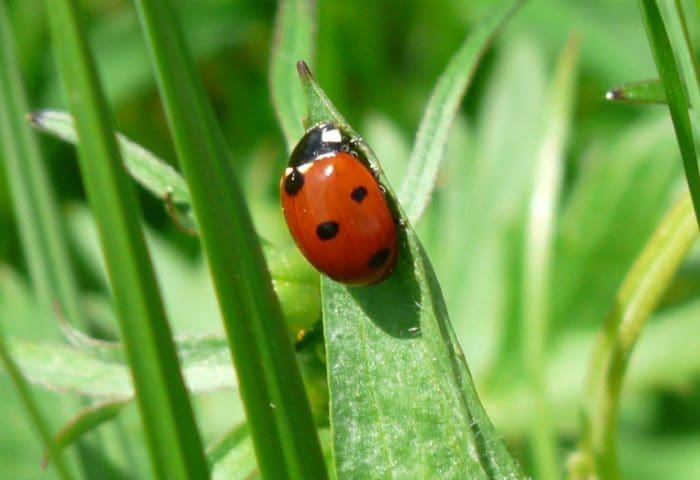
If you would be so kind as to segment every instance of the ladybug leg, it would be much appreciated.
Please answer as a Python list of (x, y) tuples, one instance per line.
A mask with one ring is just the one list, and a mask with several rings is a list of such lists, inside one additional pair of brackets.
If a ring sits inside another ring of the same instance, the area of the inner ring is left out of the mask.
[[(370, 169), (376, 180), (379, 181), (380, 179), (380, 168), (378, 167), (374, 164), (370, 164)], [(384, 191), (383, 187), (382, 188)]]
[(192, 221), (182, 213), (181, 209), (176, 204), (173, 197), (174, 193), (172, 187), (167, 187), (163, 199), (166, 212), (178, 229), (182, 232), (192, 236), (198, 236), (198, 231)]
[[(361, 137), (356, 137), (349, 139), (347, 143), (342, 146), (343, 151), (346, 151), (355, 157), (360, 158), (361, 156), (358, 150), (361, 151), (361, 147), (363, 146), (368, 149), (367, 145)], [(367, 165), (375, 178), (379, 183), (380, 177), (381, 170), (378, 165), (365, 159), (363, 163)]]

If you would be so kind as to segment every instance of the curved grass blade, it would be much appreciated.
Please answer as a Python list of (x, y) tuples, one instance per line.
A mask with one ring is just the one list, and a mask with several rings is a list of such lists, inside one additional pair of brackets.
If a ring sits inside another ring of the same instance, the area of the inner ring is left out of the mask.
[(667, 104), (666, 94), (663, 85), (658, 79), (629, 83), (612, 89), (605, 93), (606, 100), (610, 101), (637, 104)]
[[(54, 439), (55, 447), (60, 451), (64, 449), (78, 439), (84, 434), (94, 429), (103, 423), (116, 417), (123, 407), (131, 402), (123, 400), (111, 400), (109, 401), (89, 406), (79, 411), (68, 423), (64, 425), (56, 435)], [(49, 460), (49, 457), (45, 455), (42, 462), (45, 468)]]
[[(338, 478), (478, 478), (488, 479), (523, 478), (515, 462), (508, 453), (481, 406), (467, 366), (448, 319), (441, 291), (425, 252), (398, 205), (397, 210), (406, 225), (400, 228), (400, 252), (398, 264), (390, 277), (381, 284), (359, 288), (347, 287), (322, 277), (322, 294), (330, 399), (330, 417), (335, 467)], [(330, 120), (359, 141), (358, 145), (373, 166), (379, 166), (372, 152), (340, 115), (314, 80), (305, 64), (300, 62), (299, 71), (308, 104), (307, 125)], [(388, 198), (393, 204), (395, 196), (387, 185)]]
[(617, 456), (617, 418), (622, 384), (630, 356), (646, 320), (655, 308), (693, 241), (698, 235), (698, 228), (693, 216), (691, 198), (686, 194), (673, 206), (661, 221), (625, 278), (619, 290), (612, 310), (601, 330), (590, 366), (584, 399), (583, 434), (576, 461), (572, 467), (572, 478), (587, 478), (593, 473), (602, 478), (620, 478)]
[(141, 416), (155, 474), (158, 478), (179, 479), (200, 479), (208, 476), (202, 445), (181, 374), (150, 259), (139, 223), (140, 217), (134, 191), (123, 168), (106, 105), (86, 39), (77, 4), (74, 0), (47, 0), (53, 43), (60, 76), (67, 100), (75, 117), (78, 136), (80, 166), (88, 198), (98, 225), (102, 247), (108, 266), (123, 339), (134, 380)]
[(300, 120), (303, 116), (305, 106), (303, 93), (295, 77), (295, 64), (300, 59), (312, 59), (314, 55), (314, 29), (315, 3), (310, 0), (280, 0), (278, 4), (275, 27), (275, 33), (270, 66), (270, 75), (269, 79), (273, 105), (290, 151), (304, 132), (303, 126)]
[(259, 467), (263, 476), (277, 479), (292, 478), (309, 480), (326, 477), (326, 470), (302, 381), (283, 320), (281, 310), (239, 182), (234, 173), (224, 139), (205, 94), (170, 2), (163, 0), (135, 0), (178, 156), (189, 185), (194, 209), (200, 227), (202, 243), (208, 260), (237, 374), (248, 423), (254, 443)]
[(398, 192), (398, 197), (410, 222), (416, 224), (422, 216), (427, 206), (437, 178), (438, 172), (451, 126), (468, 87), (483, 55), (493, 39), (509, 18), (523, 2), (523, 0), (509, 0), (502, 5), (487, 19), (475, 27), (463, 44), (450, 61), (434, 88), (417, 132), (415, 141), (408, 164), (406, 174)]
[[(192, 214), (190, 193), (186, 183), (180, 174), (170, 165), (143, 147), (132, 141), (124, 135), (117, 133), (116, 138), (127, 172), (144, 188), (157, 197), (164, 200), (168, 199), (177, 209), (179, 214), (178, 219), (185, 227), (196, 229), (196, 222)], [(54, 110), (38, 110), (29, 114), (28, 119), (31, 125), (43, 132), (50, 134), (68, 143), (76, 144), (78, 139), (72, 116), (66, 112)]]
[[(700, 226), (700, 173), (698, 169), (697, 154), (683, 86), (668, 35), (655, 0), (639, 0), (639, 5), (648, 39), (660, 78), (665, 90), (667, 100), (682, 158), (687, 182), (697, 220)], [(697, 78), (691, 81), (697, 82)]]

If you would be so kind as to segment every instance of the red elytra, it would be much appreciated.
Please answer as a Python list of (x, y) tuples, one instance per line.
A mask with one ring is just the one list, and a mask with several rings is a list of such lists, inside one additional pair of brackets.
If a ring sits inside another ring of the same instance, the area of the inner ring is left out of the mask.
[(315, 126), (306, 133), (293, 152), (280, 184), (280, 192), (283, 211), (288, 227), (299, 249), (314, 267), (334, 280), (351, 285), (366, 285), (379, 282), (388, 276), (394, 268), (398, 255), (398, 242), (395, 222), (380, 186), (372, 172), (352, 153), (349, 140), (335, 125), (326, 123)]

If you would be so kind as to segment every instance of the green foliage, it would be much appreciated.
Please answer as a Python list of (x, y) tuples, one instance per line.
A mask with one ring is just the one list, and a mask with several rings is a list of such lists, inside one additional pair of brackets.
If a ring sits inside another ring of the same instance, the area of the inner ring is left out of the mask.
[[(360, 2), (350, 8), (341, 2), (208, 0), (200, 2), (135, 2), (84, 1), (81, 20), (116, 127), (97, 116), (87, 127), (74, 102), (93, 88), (75, 86), (64, 104), (54, 59), (71, 41), (49, 42), (47, 11), (55, 13), (56, 0), (39, 10), (33, 2), (5, 1), (11, 28), (1, 27), (0, 106), (0, 340), (0, 405), (5, 413), (0, 445), (0, 465), (6, 478), (150, 478), (149, 425), (168, 409), (149, 410), (144, 422), (132, 404), (139, 389), (129, 360), (134, 340), (123, 332), (125, 318), (119, 276), (129, 259), (108, 259), (131, 238), (115, 230), (117, 215), (84, 200), (95, 195), (88, 176), (83, 187), (69, 142), (83, 148), (120, 130), (110, 156), (119, 153), (139, 192), (140, 208), (122, 197), (133, 229), (143, 231), (158, 290), (131, 285), (157, 303), (159, 291), (169, 326), (154, 344), (171, 350), (169, 376), (182, 379), (181, 397), (191, 402), (198, 435), (169, 435), (164, 458), (177, 463), (194, 451), (213, 478), (354, 477), (390, 476), (502, 478), (696, 478), (699, 465), (700, 339), (695, 333), (700, 312), (700, 253), (691, 197), (697, 197), (697, 126), (700, 85), (697, 80), (698, 1), (639, 0), (640, 10), (628, 2), (548, 0)], [(332, 117), (363, 139), (397, 212), (411, 220), (401, 227), (402, 254), (395, 272), (384, 284), (352, 289), (332, 282), (308, 266), (287, 235), (279, 209), (278, 184), (287, 154), (308, 124)], [(318, 78), (300, 85), (295, 64), (306, 60)], [(101, 168), (98, 154), (81, 158), (81, 170)], [(32, 127), (59, 139), (33, 139)], [(106, 218), (112, 247), (102, 250)], [(150, 262), (137, 254), (140, 273)], [(134, 314), (125, 320), (153, 326)], [(42, 473), (41, 454), (52, 456)], [(176, 429), (190, 421), (177, 414)], [(578, 48), (566, 40), (578, 32)]]

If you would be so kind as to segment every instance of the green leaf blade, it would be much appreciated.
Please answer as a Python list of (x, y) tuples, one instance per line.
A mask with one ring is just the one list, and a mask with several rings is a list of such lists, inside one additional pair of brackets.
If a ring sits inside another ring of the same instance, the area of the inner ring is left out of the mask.
[(463, 98), (483, 55), (493, 39), (509, 18), (523, 2), (523, 0), (512, 0), (506, 2), (475, 28), (452, 58), (437, 82), (420, 123), (405, 175), (398, 192), (398, 197), (408, 218), (413, 224), (417, 224), (426, 209), (436, 182), (440, 164), (442, 159), (450, 129)]
[[(182, 177), (175, 169), (152, 153), (121, 134), (117, 134), (116, 139), (127, 170), (136, 181), (155, 196), (164, 198), (169, 189), (172, 193), (172, 200), (177, 203), (190, 204), (190, 195), (186, 183)], [(68, 143), (77, 144), (78, 138), (73, 119), (69, 113), (56, 110), (39, 110), (29, 114), (28, 119), (33, 126), (41, 131), (52, 135)]]
[[(51, 391), (62, 393), (70, 393), (106, 399), (133, 399), (135, 393), (132, 381), (126, 364), (121, 358), (125, 356), (123, 346), (119, 344), (108, 344), (89, 338), (75, 348), (67, 345), (49, 342), (14, 341), (10, 343), (10, 350), (24, 377), (33, 384)], [(209, 392), (227, 388), (237, 388), (237, 382), (229, 357), (226, 339), (222, 337), (184, 337), (175, 339), (178, 356), (182, 365), (183, 376), (189, 390), (195, 393)]]
[(614, 88), (608, 91), (605, 96), (606, 100), (616, 102), (635, 104), (666, 104), (667, 100), (663, 85), (658, 79), (629, 83)]
[[(182, 225), (189, 228), (196, 229), (196, 222), (191, 211), (191, 198), (188, 187), (181, 175), (170, 165), (140, 145), (132, 141), (124, 135), (117, 133), (116, 138), (126, 170), (141, 186), (160, 199), (171, 203), (178, 213), (183, 212), (178, 218)], [(43, 132), (51, 135), (71, 144), (77, 144), (78, 137), (72, 116), (66, 112), (54, 110), (39, 110), (29, 114), (28, 119), (32, 126)]]
[[(399, 478), (429, 478), (438, 474), (442, 478), (453, 478), (461, 471), (470, 478), (486, 478), (477, 461), (469, 456), (464, 446), (474, 442), (465, 426), (468, 422), (455, 391), (440, 387), (454, 380), (450, 370), (435, 368), (438, 363), (427, 357), (427, 348), (421, 346), (421, 337), (435, 334), (420, 330), (421, 317), (415, 303), (419, 297), (416, 286), (388, 281), (390, 285), (370, 287), (375, 295), (363, 295), (350, 291), (343, 286), (324, 279), (323, 284), (324, 311), (331, 398), (331, 424), (333, 432), (336, 468), (339, 478), (378, 478), (395, 476)], [(398, 265), (393, 275), (401, 275), (411, 266), (404, 249), (402, 264)], [(371, 318), (382, 318), (379, 326)], [(338, 321), (339, 315), (352, 321)], [(424, 387), (431, 383), (435, 385), (432, 390)], [(420, 459), (416, 460), (416, 452), (421, 452)], [(403, 305), (395, 307), (402, 297)], [(372, 312), (369, 319), (365, 310)], [(433, 441), (435, 446), (427, 448)]]

